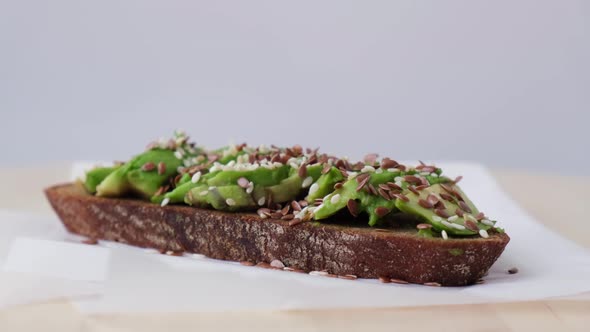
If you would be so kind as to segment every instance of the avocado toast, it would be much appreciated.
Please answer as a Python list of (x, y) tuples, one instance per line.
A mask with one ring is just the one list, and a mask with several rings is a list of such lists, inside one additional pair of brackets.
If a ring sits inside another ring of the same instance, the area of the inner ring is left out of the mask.
[(151, 247), (170, 254), (197, 253), (213, 258), (237, 261), (246, 264), (350, 279), (361, 278), (378, 278), (383, 282), (416, 283), (437, 286), (456, 286), (473, 284), (483, 277), (507, 245), (510, 237), (472, 203), (456, 183), (461, 180), (445, 177), (440, 168), (422, 163), (412, 168), (388, 158), (379, 159), (375, 154), (367, 155), (362, 162), (353, 162), (297, 146), (287, 148), (237, 145), (211, 150), (198, 147), (182, 132), (176, 132), (174, 138), (150, 144), (146, 151), (126, 162), (90, 170), (83, 181), (46, 188), (47, 198), (68, 230), (95, 240), (101, 239), (117, 241), (143, 247)]

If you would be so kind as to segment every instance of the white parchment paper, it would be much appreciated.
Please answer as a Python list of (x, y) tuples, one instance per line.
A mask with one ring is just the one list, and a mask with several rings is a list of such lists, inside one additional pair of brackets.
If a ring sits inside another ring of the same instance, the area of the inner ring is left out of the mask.
[[(69, 278), (70, 282), (98, 284), (102, 287), (94, 292), (101, 295), (76, 300), (76, 304), (82, 311), (90, 313), (172, 311), (223, 311), (227, 310), (337, 308), (363, 307), (412, 306), (531, 300), (578, 294), (590, 291), (590, 252), (546, 229), (525, 212), (500, 189), (487, 170), (480, 165), (467, 163), (436, 163), (450, 175), (465, 175), (461, 185), (483, 211), (499, 221), (511, 237), (511, 241), (504, 253), (492, 268), (484, 284), (467, 287), (439, 288), (411, 285), (383, 284), (373, 280), (360, 280), (352, 281), (241, 266), (237, 263), (214, 260), (195, 255), (180, 257), (161, 255), (153, 251), (103, 241), (97, 247), (80, 244), (75, 236), (66, 235), (56, 217), (48, 217), (41, 221), (37, 220), (34, 234), (16, 234), (21, 237), (0, 237), (0, 261), (5, 271), (62, 279)], [(87, 165), (79, 164), (74, 167), (77, 176)], [(516, 266), (520, 272), (511, 276), (506, 271)], [(52, 252), (56, 255), (40, 254), (36, 255), (37, 251)], [(84, 272), (71, 272), (72, 265)], [(0, 219), (10, 218), (5, 214), (0, 212)], [(48, 259), (55, 264), (47, 264)]]

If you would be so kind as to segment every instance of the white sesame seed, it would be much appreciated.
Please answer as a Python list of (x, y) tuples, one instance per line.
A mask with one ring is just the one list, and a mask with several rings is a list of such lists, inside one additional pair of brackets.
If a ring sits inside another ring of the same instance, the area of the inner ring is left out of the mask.
[(265, 203), (265, 197), (261, 197), (257, 202), (259, 206), (263, 206)]
[(183, 159), (183, 154), (179, 151), (175, 151), (174, 154), (174, 156), (178, 159)]
[(272, 260), (270, 264), (272, 267), (281, 268), (281, 269), (285, 267), (285, 265), (279, 260)]
[(439, 175), (438, 174), (433, 172), (433, 173), (430, 174), (430, 176), (435, 177), (439, 177)]
[(398, 187), (402, 187), (403, 183), (400, 181), (395, 181), (395, 183)]
[(349, 172), (348, 175), (347, 180), (351, 180), (357, 177), (358, 173), (356, 172)]
[(321, 276), (327, 276), (329, 273), (325, 271), (312, 271), (308, 273), (310, 274), (308, 275)]
[(451, 226), (459, 230), (464, 230), (466, 229), (465, 226), (458, 224), (453, 223), (452, 225), (451, 223)]
[(445, 226), (450, 228), (454, 227), (452, 225), (452, 223), (450, 223), (444, 220), (439, 221)]
[(199, 172), (196, 173), (192, 176), (191, 181), (192, 183), (196, 183), (200, 180), (201, 174), (200, 170)]
[(432, 220), (436, 221), (437, 222), (441, 222), (442, 220), (442, 218), (436, 215), (434, 215), (433, 217), (432, 215)]
[(236, 204), (235, 200), (231, 198), (227, 198), (226, 200), (226, 204), (229, 206), (235, 206)]
[(340, 194), (336, 194), (334, 195), (330, 198), (330, 202), (333, 204), (337, 204), (340, 200)]
[(448, 236), (446, 231), (444, 230), (442, 230), (441, 233), (443, 239), (446, 240), (448, 239)]
[(246, 187), (246, 191), (249, 195), (250, 194), (253, 192), (254, 186), (253, 182), (250, 181), (248, 184), (247, 189)]
[(388, 172), (393, 172), (391, 173), (395, 172), (399, 172), (399, 169), (397, 168), (388, 168)]
[(313, 180), (314, 179), (310, 176), (306, 177), (302, 183), (302, 188), (306, 188), (310, 186), (312, 184)]
[(323, 202), (322, 204), (321, 204), (316, 207), (315, 208), (312, 212), (317, 212), (317, 211), (322, 209), (324, 206)]
[(373, 166), (367, 165), (363, 167), (360, 172), (362, 173), (375, 172), (375, 168)]
[(383, 173), (383, 169), (381, 168), (379, 168), (375, 170), (376, 175), (377, 174), (379, 174)]
[(401, 182), (405, 179), (402, 177), (398, 176), (394, 178), (394, 182)]
[(430, 172), (420, 172), (420, 175), (425, 176), (431, 175), (430, 174)]
[(190, 255), (194, 258), (200, 259), (203, 258), (206, 258), (206, 256), (202, 254), (201, 254), (194, 253)]
[(310, 195), (314, 194), (319, 188), (319, 187), (318, 183), (314, 183), (310, 186), (309, 193)]
[(483, 219), (482, 221), (481, 219), (481, 223), (482, 223), (489, 226), (494, 226), (494, 222), (487, 219)]
[(457, 220), (459, 218), (458, 215), (454, 215), (450, 217), (447, 219), (447, 220), (451, 222)]
[(208, 194), (208, 190), (203, 190), (205, 191), (201, 191), (199, 194), (200, 196), (204, 196)]
[(485, 230), (483, 229), (479, 231), (480, 236), (484, 238), (488, 238), (489, 236), (488, 232)]
[(210, 190), (215, 190), (216, 188), (216, 186), (211, 186), (207, 189)]
[(168, 205), (169, 201), (170, 203), (170, 198), (167, 197), (163, 199), (161, 203), (162, 208), (163, 207), (167, 205)]

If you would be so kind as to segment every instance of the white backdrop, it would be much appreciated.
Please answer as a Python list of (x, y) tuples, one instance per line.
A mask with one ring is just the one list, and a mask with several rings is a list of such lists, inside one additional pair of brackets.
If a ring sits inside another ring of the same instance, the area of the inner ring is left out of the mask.
[(321, 146), (323, 150), (355, 157), (367, 152), (378, 152), (400, 159), (416, 158), (477, 160), (493, 166), (535, 169), (573, 174), (583, 173), (589, 169), (590, 77), (590, 2), (581, 0), (443, 1), (197, 1), (193, 0), (81, 1), (0, 0), (0, 165), (79, 159), (122, 159), (143, 148), (150, 139), (169, 134), (175, 127), (182, 127), (201, 143), (214, 147), (233, 141)]

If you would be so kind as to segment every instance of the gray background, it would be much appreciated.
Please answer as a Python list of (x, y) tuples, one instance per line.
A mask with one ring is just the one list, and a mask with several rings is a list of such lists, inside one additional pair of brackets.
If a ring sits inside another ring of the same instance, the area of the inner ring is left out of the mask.
[(0, 164), (27, 164), (79, 159), (122, 159), (143, 148), (150, 139), (169, 134), (175, 127), (185, 128), (201, 145), (218, 146), (230, 141), (320, 146), (326, 151), (357, 157), (366, 152), (378, 152), (400, 159), (411, 158), (477, 160), (492, 166), (581, 174), (588, 170), (590, 134), (587, 129), (590, 118), (590, 1), (292, 1), (78, 1), (0, 1)]

